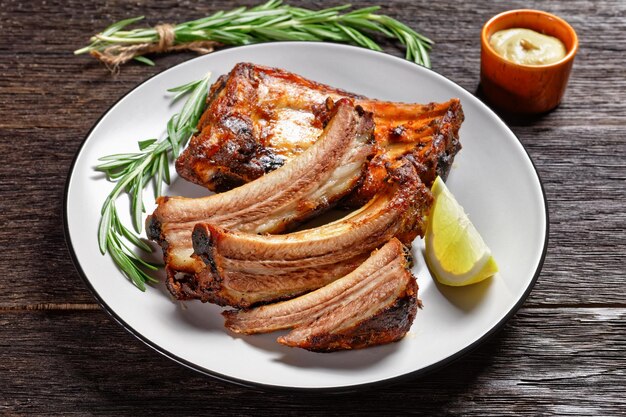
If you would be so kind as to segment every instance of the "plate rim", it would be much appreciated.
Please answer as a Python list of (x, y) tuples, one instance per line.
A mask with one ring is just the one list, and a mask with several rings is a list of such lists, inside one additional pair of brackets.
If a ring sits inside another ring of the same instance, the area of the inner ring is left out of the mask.
[(62, 222), (65, 241), (72, 263), (81, 278), (102, 309), (124, 329), (157, 353), (187, 368), (215, 379), (245, 387), (275, 391), (329, 393), (348, 393), (398, 383), (417, 378), (446, 367), (476, 349), (503, 327), (517, 312), (525, 302), (536, 284), (541, 273), (548, 249), (550, 224), (548, 202), (543, 182), (535, 164), (524, 144), (503, 119), (481, 99), (464, 87), (442, 74), (413, 62), (387, 53), (350, 45), (312, 41), (279, 41), (232, 47), (213, 52), (211, 56), (236, 49), (247, 49), (267, 47), (276, 44), (294, 44), (304, 46), (314, 44), (332, 48), (357, 49), (364, 53), (379, 54), (391, 59), (410, 64), (444, 78), (477, 99), (491, 115), (496, 117), (513, 135), (525, 153), (537, 178), (541, 192), (544, 207), (545, 223), (544, 240), (540, 258), (532, 278), (517, 302), (500, 321), (495, 324), (483, 335), (467, 346), (450, 356), (423, 368), (400, 375), (375, 381), (335, 387), (304, 387), (275, 385), (246, 380), (211, 370), (180, 357), (147, 338), (127, 323), (111, 308), (95, 289), (81, 266), (73, 246), (69, 229), (68, 206), (69, 190), (76, 164), (89, 138), (94, 130), (114, 107), (132, 93), (150, 80), (166, 72), (204, 57), (203, 55), (192, 58), (155, 73), (141, 82), (121, 96), (106, 109), (93, 124), (82, 140), (70, 164), (63, 193)]

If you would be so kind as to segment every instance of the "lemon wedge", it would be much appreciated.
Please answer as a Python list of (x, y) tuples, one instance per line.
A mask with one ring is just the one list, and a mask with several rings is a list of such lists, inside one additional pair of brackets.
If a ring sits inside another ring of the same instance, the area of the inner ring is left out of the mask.
[(432, 188), (432, 192), (435, 199), (430, 216), (425, 237), (425, 252), (427, 264), (437, 280), (443, 284), (453, 286), (463, 286), (479, 282), (493, 275), (498, 271), (498, 267), (492, 254), (479, 233), (469, 219), (462, 206), (458, 203), (441, 178), (437, 177)]

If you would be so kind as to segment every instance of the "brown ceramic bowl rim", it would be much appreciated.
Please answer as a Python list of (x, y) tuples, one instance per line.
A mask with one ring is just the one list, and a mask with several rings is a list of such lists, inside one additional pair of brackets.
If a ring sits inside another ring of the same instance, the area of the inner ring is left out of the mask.
[[(578, 49), (578, 38), (576, 33), (572, 26), (563, 19), (557, 16), (547, 12), (533, 9), (516, 9), (503, 12), (494, 16), (484, 24), (481, 33), (481, 41), (484, 48), (486, 49), (499, 60), (511, 66), (522, 68), (528, 70), (535, 70), (539, 71), (549, 69), (560, 67), (567, 62), (572, 60), (576, 54)], [(504, 58), (498, 53), (493, 48), (487, 38), (487, 31), (494, 23), (513, 14), (520, 14), (518, 13), (533, 14), (538, 14), (552, 18), (567, 29), (572, 34), (573, 45), (565, 56), (560, 60), (551, 64), (539, 65), (527, 65), (515, 63)]]

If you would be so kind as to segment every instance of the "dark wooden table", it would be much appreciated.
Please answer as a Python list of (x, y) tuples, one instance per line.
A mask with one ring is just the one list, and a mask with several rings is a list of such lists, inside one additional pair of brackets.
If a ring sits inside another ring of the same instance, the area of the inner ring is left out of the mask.
[[(91, 126), (112, 103), (147, 77), (192, 57), (191, 52), (159, 57), (156, 68), (129, 63), (116, 78), (87, 56), (74, 57), (71, 52), (112, 21), (143, 14), (150, 24), (187, 20), (249, 2), (108, 1), (99, 6), (81, 2), (0, 0), (0, 246), (0, 415), (127, 415), (131, 414), (172, 415), (313, 415), (414, 414), (437, 415), (626, 415), (626, 262), (626, 127), (626, 3), (622, 1), (497, 2), (421, 1), (392, 1), (382, 9), (437, 41), (432, 56), (433, 68), (469, 90), (476, 91), (479, 75), (479, 31), (490, 16), (507, 9), (531, 7), (554, 12), (573, 24), (582, 42), (565, 100), (556, 111), (538, 118), (508, 120), (534, 160), (545, 185), (550, 213), (550, 239), (547, 257), (536, 287), (517, 315), (478, 349), (445, 368), (418, 379), (356, 393), (336, 395), (257, 391), (208, 378), (167, 360), (122, 329), (97, 304), (72, 265), (66, 246), (61, 222), (64, 185), (71, 161)], [(301, 6), (322, 7), (322, 1), (292, 1)], [(402, 52), (389, 44), (385, 50), (397, 56)]]

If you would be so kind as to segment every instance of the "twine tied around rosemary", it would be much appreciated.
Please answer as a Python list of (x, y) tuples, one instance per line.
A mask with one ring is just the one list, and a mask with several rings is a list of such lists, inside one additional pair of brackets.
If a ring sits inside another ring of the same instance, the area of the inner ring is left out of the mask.
[(175, 25), (163, 24), (153, 27), (141, 27), (130, 30), (126, 28), (142, 20), (143, 16), (117, 21), (90, 39), (90, 44), (73, 52), (77, 55), (88, 53), (105, 64), (113, 72), (119, 72), (119, 66), (133, 59), (149, 65), (155, 65), (145, 54), (189, 50), (204, 54), (211, 52), (218, 46), (248, 45), (261, 42), (276, 41), (306, 41), (343, 43), (356, 45), (378, 51), (383, 50), (371, 36), (377, 36), (395, 40), (406, 49), (406, 59), (430, 68), (429, 52), (434, 42), (401, 22), (386, 15), (375, 13), (380, 6), (352, 9), (350, 3), (321, 10), (311, 10), (282, 4), (281, 0), (268, 0), (267, 2), (253, 7), (241, 7), (228, 11), (219, 11), (211, 15)]
[[(199, 54), (206, 54), (212, 52), (219, 43), (211, 40), (198, 40), (176, 44), (176, 39), (175, 26), (170, 24), (159, 24), (154, 27), (158, 37), (158, 41), (124, 45), (117, 44), (109, 46), (101, 50), (91, 50), (89, 54), (101, 62), (112, 72), (119, 72), (119, 66), (137, 57), (154, 53), (165, 53), (173, 51), (181, 51), (185, 50), (195, 52)], [(100, 37), (97, 34), (95, 38)]]

